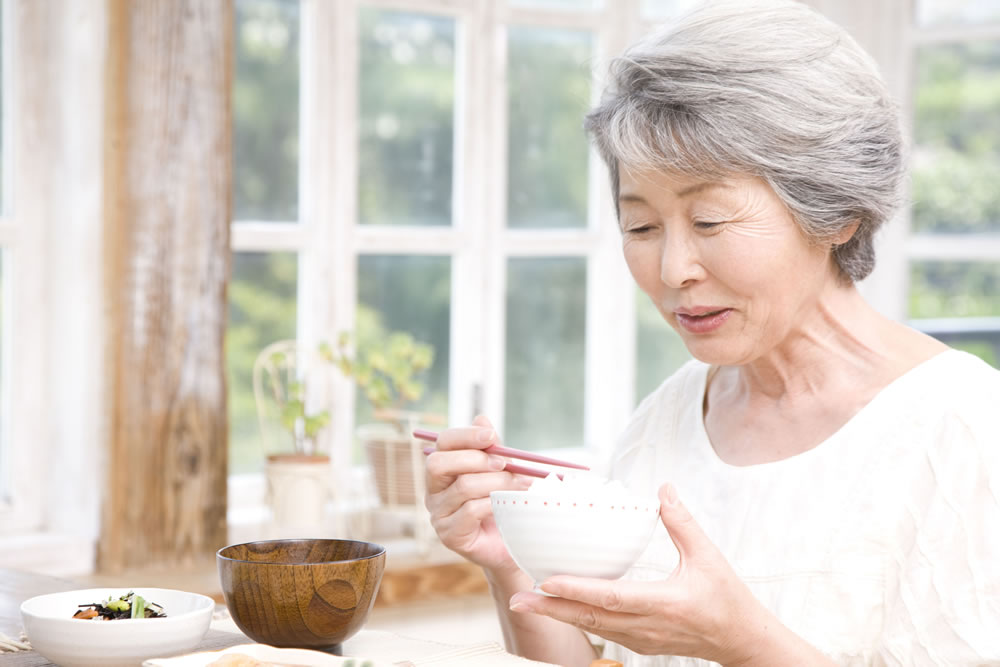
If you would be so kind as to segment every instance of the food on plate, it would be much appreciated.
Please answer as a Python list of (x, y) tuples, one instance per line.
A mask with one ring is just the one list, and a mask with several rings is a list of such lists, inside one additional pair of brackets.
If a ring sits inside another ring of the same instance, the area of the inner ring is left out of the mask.
[(112, 620), (154, 618), (162, 618), (166, 616), (162, 607), (155, 603), (147, 601), (141, 596), (131, 591), (116, 598), (112, 596), (102, 602), (82, 604), (78, 605), (79, 609), (73, 616), (73, 618), (85, 620)]

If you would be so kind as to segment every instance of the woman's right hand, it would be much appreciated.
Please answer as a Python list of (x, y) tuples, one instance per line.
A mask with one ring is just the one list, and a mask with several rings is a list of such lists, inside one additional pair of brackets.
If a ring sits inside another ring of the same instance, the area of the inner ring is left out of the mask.
[(427, 456), (427, 494), (425, 502), (435, 531), (445, 546), (489, 571), (500, 573), (518, 571), (503, 542), (493, 518), (489, 492), (496, 490), (525, 490), (531, 485), (531, 478), (502, 471), (507, 461), (502, 457), (489, 454), (481, 450), (495, 444), (500, 444), (498, 435), (487, 418), (480, 416), (473, 420), (473, 426), (450, 428), (440, 433), (437, 440), (437, 451)]

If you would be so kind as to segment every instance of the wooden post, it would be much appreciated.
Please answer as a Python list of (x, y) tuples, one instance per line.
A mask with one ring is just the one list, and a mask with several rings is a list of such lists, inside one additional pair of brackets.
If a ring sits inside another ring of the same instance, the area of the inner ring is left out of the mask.
[(231, 105), (233, 0), (108, 0), (108, 58), (105, 135), (106, 296), (109, 309), (108, 387), (110, 421), (108, 471), (97, 566), (103, 572), (191, 562), (226, 544), (227, 411), (223, 357), (231, 207)]

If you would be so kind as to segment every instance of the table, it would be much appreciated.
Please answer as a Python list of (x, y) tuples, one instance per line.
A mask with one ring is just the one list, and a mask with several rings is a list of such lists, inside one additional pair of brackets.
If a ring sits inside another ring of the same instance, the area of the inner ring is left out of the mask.
[[(424, 658), (438, 658), (465, 648), (461, 646), (428, 641), (387, 632), (362, 630), (343, 644), (344, 655), (363, 657), (383, 661), (407, 661), (418, 666)], [(33, 596), (88, 587), (66, 580), (48, 576), (0, 568), (0, 632), (17, 640), (21, 632), (20, 603)], [(241, 644), (253, 643), (227, 617), (213, 621), (211, 628), (195, 651), (217, 650)], [(31, 650), (12, 653), (0, 653), (0, 667), (55, 667), (48, 661)], [(473, 650), (479, 648), (489, 655), (491, 665), (544, 665), (506, 654), (496, 645), (467, 648)], [(435, 664), (446, 665), (457, 664), (451, 661), (435, 660)]]

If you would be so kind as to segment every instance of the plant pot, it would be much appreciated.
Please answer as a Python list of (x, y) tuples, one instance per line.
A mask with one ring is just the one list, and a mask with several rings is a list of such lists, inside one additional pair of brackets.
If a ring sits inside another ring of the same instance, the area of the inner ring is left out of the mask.
[(274, 532), (280, 535), (307, 537), (322, 528), (325, 514), (325, 506), (330, 495), (330, 457), (325, 455), (280, 454), (268, 456), (266, 468), (267, 490), (267, 500), (272, 511)]
[(411, 506), (423, 503), (424, 487), (424, 468), (422, 448), (415, 446), (409, 434), (401, 433), (392, 426), (385, 424), (369, 424), (358, 427), (358, 437), (362, 441), (367, 459), (372, 471), (379, 500), (383, 506)]

